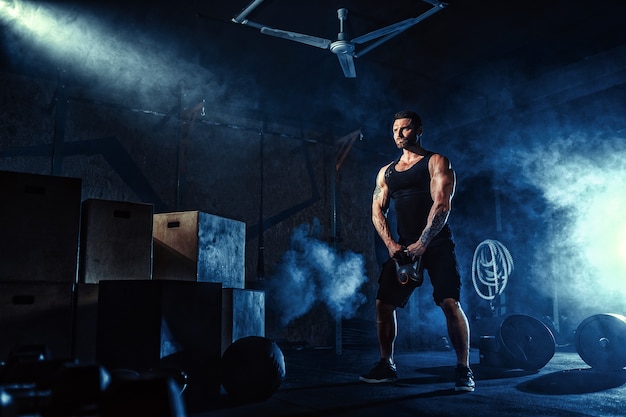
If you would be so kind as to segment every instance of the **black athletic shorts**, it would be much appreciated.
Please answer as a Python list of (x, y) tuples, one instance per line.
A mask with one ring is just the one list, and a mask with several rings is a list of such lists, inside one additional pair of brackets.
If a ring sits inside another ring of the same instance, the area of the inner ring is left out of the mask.
[[(433, 287), (433, 297), (435, 304), (439, 305), (445, 298), (452, 298), (460, 302), (460, 295), (461, 281), (455, 251), (455, 245), (452, 239), (447, 237), (431, 242), (422, 258), (422, 266), (426, 271)], [(389, 304), (399, 307), (404, 307), (416, 287), (409, 283), (401, 285), (396, 276), (396, 262), (390, 258), (384, 263), (378, 280), (379, 286), (376, 298), (385, 304)]]

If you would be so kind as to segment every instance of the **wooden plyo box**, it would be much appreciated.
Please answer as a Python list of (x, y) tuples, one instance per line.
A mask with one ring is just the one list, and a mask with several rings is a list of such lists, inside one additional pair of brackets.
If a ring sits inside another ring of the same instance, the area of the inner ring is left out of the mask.
[(75, 282), (77, 278), (77, 265), (81, 203), (81, 179), (4, 171), (0, 171), (0, 228), (1, 232), (0, 251), (2, 258), (0, 265), (0, 281), (22, 281), (27, 280), (65, 282)]
[(32, 345), (46, 346), (53, 359), (70, 359), (72, 342), (72, 312), (73, 298), (72, 283), (30, 281), (22, 282), (0, 283), (0, 336), (0, 360), (6, 360), (10, 352), (21, 346)]
[(82, 204), (79, 274), (79, 283), (96, 283), (103, 279), (112, 280), (151, 279), (152, 257), (153, 205), (149, 204), (95, 199), (87, 199)]
[(246, 232), (245, 223), (198, 211), (186, 211), (154, 214), (154, 238), (153, 279), (167, 279), (221, 283), (224, 288), (245, 288), (245, 238)]

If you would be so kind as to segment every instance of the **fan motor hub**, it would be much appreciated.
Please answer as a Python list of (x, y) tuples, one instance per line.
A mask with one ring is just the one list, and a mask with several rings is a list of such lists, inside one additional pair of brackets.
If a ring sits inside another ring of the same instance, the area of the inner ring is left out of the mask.
[(336, 54), (343, 54), (352, 55), (354, 52), (355, 48), (353, 44), (347, 41), (343, 40), (337, 40), (339, 41), (332, 42), (330, 46), (330, 51)]

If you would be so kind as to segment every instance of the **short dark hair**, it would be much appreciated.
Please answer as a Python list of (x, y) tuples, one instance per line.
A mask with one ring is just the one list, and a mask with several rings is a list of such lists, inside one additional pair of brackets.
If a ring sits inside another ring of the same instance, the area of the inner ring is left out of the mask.
[(416, 112), (409, 110), (401, 110), (394, 115), (394, 120), (406, 118), (412, 119), (412, 123), (417, 127), (418, 127), (422, 126), (422, 122), (420, 117)]

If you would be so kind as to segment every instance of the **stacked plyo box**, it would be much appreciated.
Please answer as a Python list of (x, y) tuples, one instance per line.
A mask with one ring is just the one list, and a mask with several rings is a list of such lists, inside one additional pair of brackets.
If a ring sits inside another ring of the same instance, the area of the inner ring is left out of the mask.
[(77, 275), (77, 258), (78, 252), (81, 203), (81, 179), (6, 171), (0, 171), (0, 278), (0, 360), (5, 360), (12, 351), (27, 346), (45, 346), (51, 356), (68, 359), (72, 354), (72, 310), (73, 288)]
[(76, 359), (87, 362), (95, 360), (97, 328), (97, 317), (99, 284), (100, 280), (150, 280), (152, 264), (152, 228), (153, 204), (101, 199), (87, 199), (82, 202), (78, 278), (75, 299), (76, 318), (75, 322), (76, 334), (74, 345), (74, 354)]
[(264, 336), (265, 305), (263, 292), (245, 289), (245, 223), (197, 211), (153, 214), (153, 259), (151, 280), (101, 280), (98, 301), (97, 361), (110, 368), (134, 368), (139, 370), (162, 367), (181, 368), (188, 374), (188, 387), (185, 393), (187, 403), (191, 410), (200, 410), (209, 402), (216, 400), (220, 394), (219, 362), (224, 349), (238, 338), (251, 335)]
[(91, 362), (95, 360), (107, 368), (126, 368), (138, 371), (167, 367), (180, 368), (189, 375), (187, 398), (191, 408), (219, 396), (220, 382), (216, 373), (222, 353), (233, 341), (246, 336), (264, 336), (265, 304), (263, 291), (245, 289), (245, 223), (197, 211), (155, 214), (150, 204), (95, 199), (81, 200), (81, 179), (0, 171), (0, 255), (0, 360), (5, 360), (15, 348), (28, 345), (46, 347), (52, 358)]
[(221, 354), (233, 341), (246, 336), (265, 336), (265, 296), (264, 291), (245, 289), (245, 256), (246, 228), (243, 222), (197, 211), (177, 212), (154, 214), (154, 246), (153, 279), (172, 279), (203, 282), (214, 282), (222, 284), (222, 331)]
[(245, 288), (245, 223), (198, 211), (186, 211), (157, 214), (154, 215), (154, 252), (153, 279), (171, 279), (221, 283), (224, 288)]
[(2, 234), (0, 241), (0, 252), (2, 259), (0, 266), (0, 281), (30, 281), (70, 283), (75, 282), (77, 269), (78, 235), (80, 223), (81, 197), (81, 179), (4, 171), (0, 171), (0, 218)]
[(187, 387), (184, 392), (185, 400), (190, 411), (198, 411), (219, 398), (220, 392), (219, 364), (220, 360), (221, 304), (221, 287), (219, 283), (172, 280), (100, 280), (99, 285), (96, 361), (109, 369), (122, 369), (137, 372), (171, 369), (177, 369), (187, 374)]
[(153, 204), (148, 204), (98, 199), (88, 199), (82, 202), (79, 275), (79, 282), (91, 284), (97, 283), (102, 279), (112, 280), (151, 279), (152, 258)]

